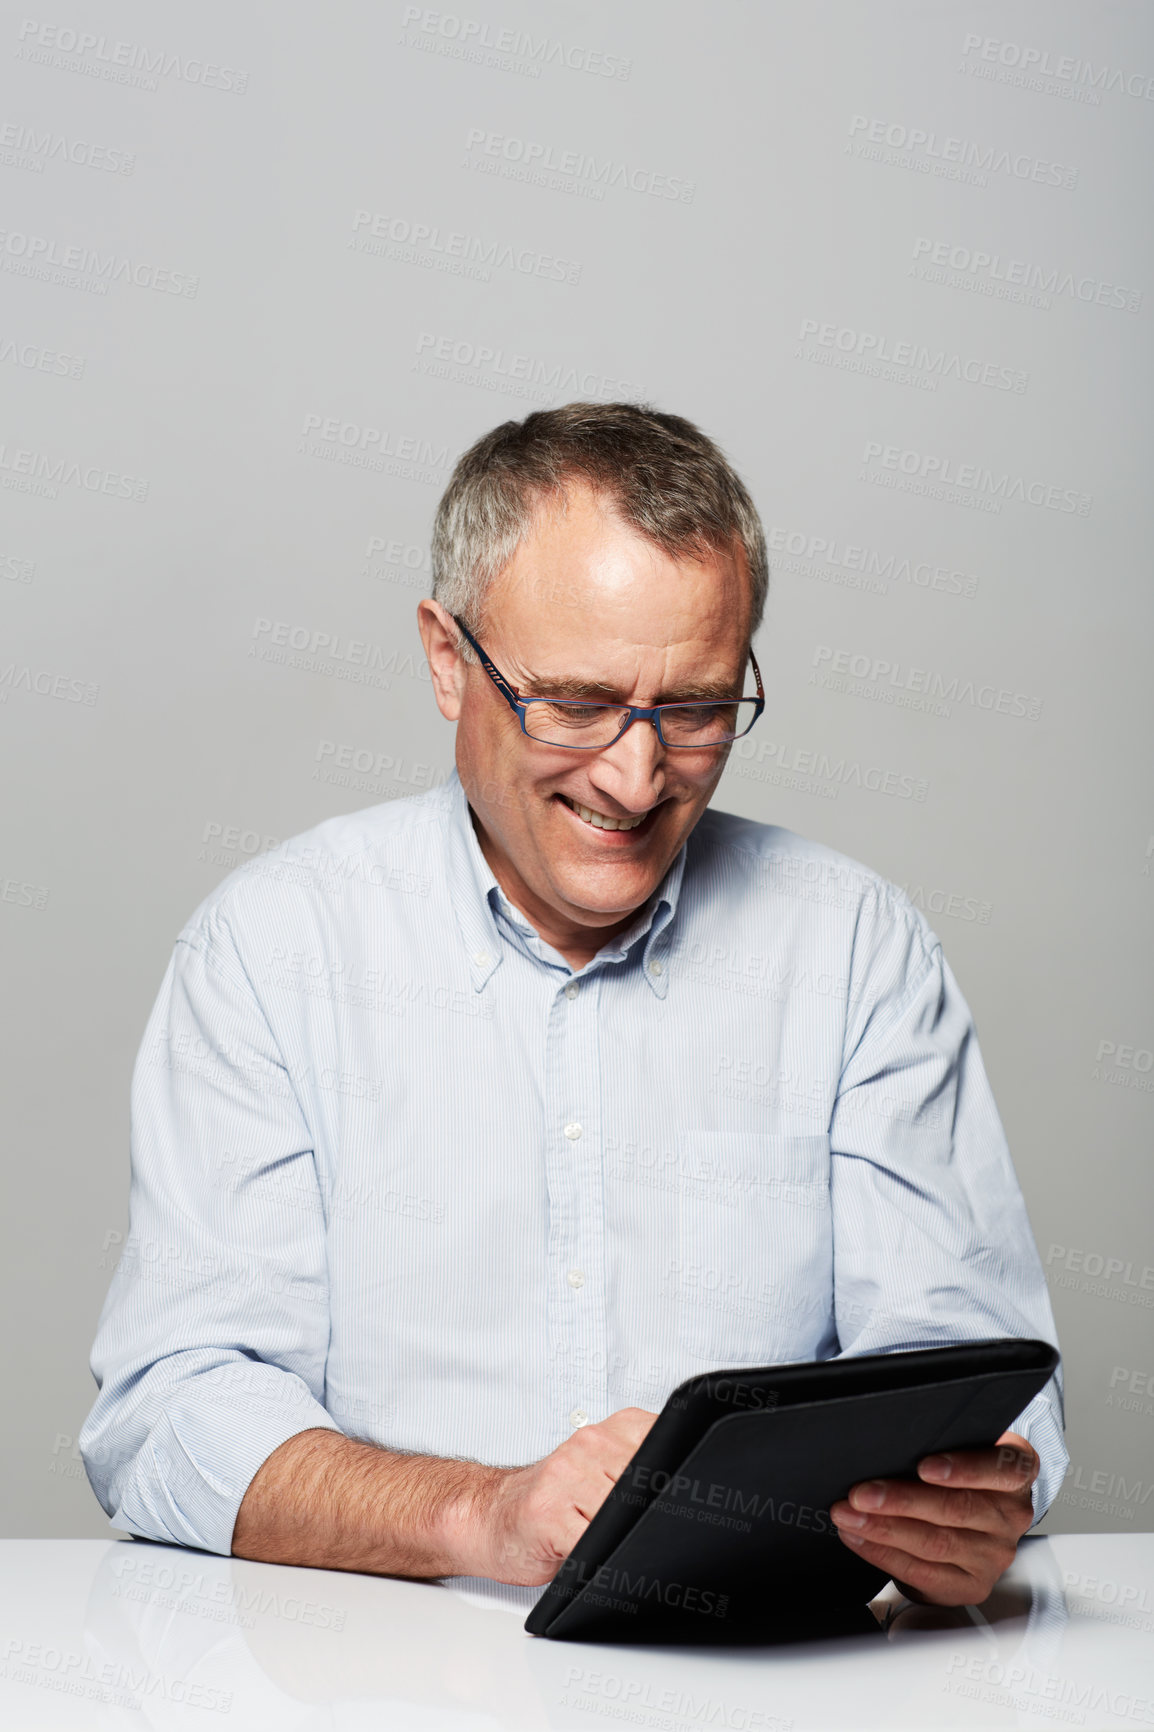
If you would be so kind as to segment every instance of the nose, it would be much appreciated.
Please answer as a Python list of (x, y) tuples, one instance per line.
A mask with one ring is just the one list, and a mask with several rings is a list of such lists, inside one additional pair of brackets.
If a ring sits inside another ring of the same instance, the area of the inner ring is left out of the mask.
[(654, 804), (664, 790), (666, 778), (666, 749), (659, 738), (655, 721), (635, 720), (617, 740), (599, 754), (590, 773), (590, 779), (598, 789), (630, 812), (643, 812)]

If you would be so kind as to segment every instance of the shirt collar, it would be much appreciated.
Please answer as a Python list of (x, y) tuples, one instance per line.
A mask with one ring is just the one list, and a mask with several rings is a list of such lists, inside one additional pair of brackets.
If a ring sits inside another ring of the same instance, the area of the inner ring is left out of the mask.
[[(496, 912), (520, 933), (535, 935), (525, 917), (508, 903), (482, 851), (471, 817), (470, 805), (455, 767), (443, 786), (448, 808), (447, 838), (447, 873), (450, 896), (469, 964), (474, 991), (481, 991), (502, 961), (505, 942)], [(590, 970), (624, 960), (629, 949), (645, 936), (641, 971), (656, 995), (664, 998), (668, 984), (667, 954), (670, 941), (669, 927), (676, 912), (686, 864), (686, 848), (684, 844), (669, 868), (649, 906), (585, 967)]]

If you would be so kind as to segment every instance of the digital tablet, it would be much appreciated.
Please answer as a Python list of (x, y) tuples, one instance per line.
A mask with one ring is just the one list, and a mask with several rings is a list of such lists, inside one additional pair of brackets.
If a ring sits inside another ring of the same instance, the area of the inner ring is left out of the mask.
[(1005, 1338), (927, 1349), (698, 1374), (675, 1387), (643, 1442), (526, 1620), (527, 1632), (559, 1639), (604, 1642), (767, 1642), (879, 1629), (867, 1606), (889, 1578), (842, 1543), (828, 1509), (863, 1478), (916, 1478), (916, 1463), (932, 1452), (990, 1447), (1052, 1376), (1060, 1357), (1045, 1341)]

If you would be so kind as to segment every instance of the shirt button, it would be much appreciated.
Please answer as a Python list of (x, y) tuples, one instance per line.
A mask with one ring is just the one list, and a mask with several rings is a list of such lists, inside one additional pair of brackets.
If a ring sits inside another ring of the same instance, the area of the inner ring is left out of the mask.
[(663, 966), (661, 962), (655, 959), (649, 963), (649, 972), (655, 977), (660, 976), (663, 972)]
[(579, 1139), (582, 1134), (582, 1128), (580, 1124), (575, 1122), (571, 1122), (564, 1127), (564, 1133), (567, 1138), (574, 1141)]
[(569, 1416), (570, 1423), (573, 1428), (578, 1428), (588, 1422), (588, 1414), (583, 1410), (579, 1408), (574, 1408), (571, 1412)]
[(489, 953), (484, 950), (480, 950), (474, 953), (473, 961), (480, 966), (486, 965), (489, 960)]
[(571, 980), (565, 984), (564, 992), (567, 999), (572, 1000), (578, 996), (579, 990), (579, 986), (576, 980)]
[(568, 1272), (568, 1281), (571, 1287), (575, 1289), (579, 1289), (583, 1286), (585, 1278), (583, 1272), (577, 1269), (573, 1269)]

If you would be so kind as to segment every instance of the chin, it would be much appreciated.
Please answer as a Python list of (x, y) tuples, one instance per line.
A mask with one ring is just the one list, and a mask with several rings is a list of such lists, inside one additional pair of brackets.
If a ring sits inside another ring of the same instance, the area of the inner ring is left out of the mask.
[(586, 869), (575, 870), (572, 875), (554, 881), (552, 889), (569, 907), (593, 915), (619, 918), (641, 906), (657, 886), (663, 874), (656, 875), (634, 863), (619, 863), (606, 862), (595, 875)]

